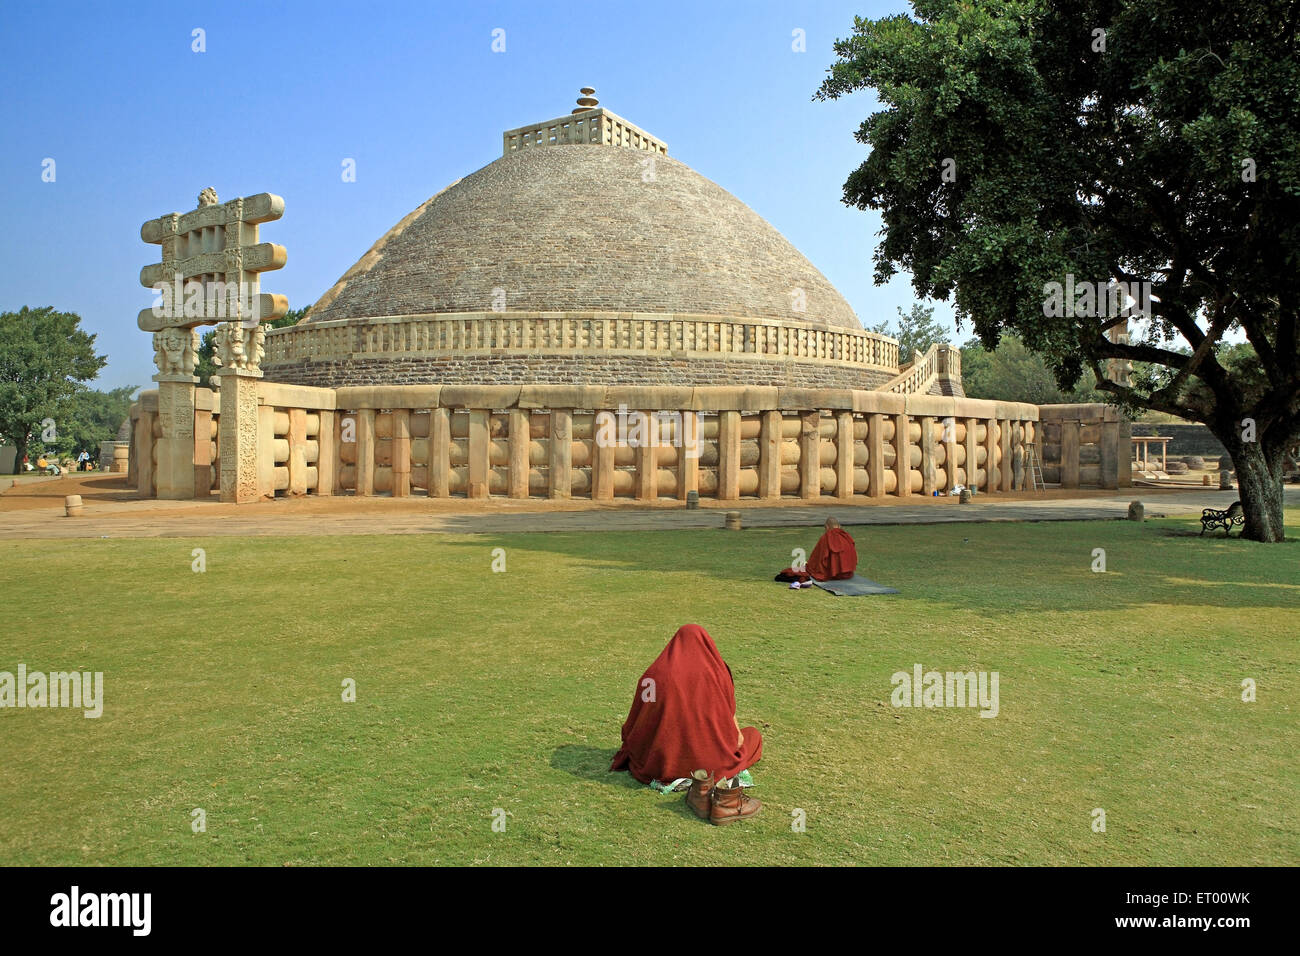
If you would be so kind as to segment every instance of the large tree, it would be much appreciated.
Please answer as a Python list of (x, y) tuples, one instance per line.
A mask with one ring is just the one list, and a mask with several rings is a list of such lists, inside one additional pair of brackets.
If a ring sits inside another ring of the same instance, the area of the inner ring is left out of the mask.
[(16, 447), (15, 473), (20, 472), (30, 438), (46, 431), (42, 424), (48, 420), (52, 423), (52, 444), (56, 443), (61, 422), (70, 422), (75, 396), (106, 365), (106, 356), (94, 354), (95, 336), (80, 329), (80, 317), (74, 313), (57, 312), (51, 307), (33, 309), (23, 306), (19, 312), (0, 313), (0, 437)]
[[(1207, 424), (1235, 462), (1249, 539), (1278, 542), (1284, 535), (1281, 481), (1285, 449), (1300, 433), (1300, 53), (1298, 0), (1205, 0), (1190, 7), (1176, 0), (915, 0), (915, 15), (856, 20), (852, 36), (836, 43), (837, 60), (816, 96), (828, 99), (871, 87), (882, 105), (855, 134), (872, 152), (845, 183), (845, 202), (882, 213), (884, 227), (875, 258), (878, 283), (902, 269), (911, 271), (918, 296), (953, 300), (959, 320), (970, 320), (982, 341), (993, 348), (1005, 329), (1045, 356), (1063, 389), (1072, 387), (1087, 368), (1118, 405), (1162, 411)], [(1128, 297), (1095, 296), (1112, 282), (1123, 283), (1144, 310), (1123, 342)], [(1148, 372), (1128, 384), (1107, 380), (1108, 361), (1143, 363)], [(1226, 346), (1244, 337), (1258, 361), (1242, 363)]]
[(948, 330), (934, 319), (934, 307), (927, 307), (915, 302), (908, 313), (898, 308), (898, 320), (896, 328), (886, 321), (870, 327), (870, 331), (892, 337), (898, 341), (900, 361), (904, 363), (911, 361), (915, 353), (925, 354), (933, 344), (947, 342), (949, 338)]

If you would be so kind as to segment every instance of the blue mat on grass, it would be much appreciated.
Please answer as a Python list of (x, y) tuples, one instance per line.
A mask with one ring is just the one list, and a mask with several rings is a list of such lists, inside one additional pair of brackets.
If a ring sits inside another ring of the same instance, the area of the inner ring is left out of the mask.
[(858, 596), (902, 593), (895, 588), (884, 586), (855, 574), (852, 578), (842, 580), (824, 581), (814, 581), (815, 585), (837, 596)]

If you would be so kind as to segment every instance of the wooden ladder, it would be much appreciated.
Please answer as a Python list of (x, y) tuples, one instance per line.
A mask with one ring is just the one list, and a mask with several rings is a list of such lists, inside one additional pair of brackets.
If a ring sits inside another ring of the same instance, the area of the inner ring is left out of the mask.
[(1027, 459), (1028, 474), (1030, 482), (1030, 490), (1035, 491), (1045, 490), (1045, 484), (1040, 460), (1038, 456), (1034, 442), (1026, 442), (1025, 446)]

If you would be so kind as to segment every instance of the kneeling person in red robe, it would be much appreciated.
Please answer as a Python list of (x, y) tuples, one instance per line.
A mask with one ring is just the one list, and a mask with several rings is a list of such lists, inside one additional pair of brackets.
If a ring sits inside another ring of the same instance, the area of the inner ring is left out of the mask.
[(818, 581), (849, 579), (854, 575), (858, 560), (854, 540), (842, 529), (836, 518), (830, 517), (825, 522), (825, 532), (817, 543), (807, 563), (807, 572)]
[(755, 816), (761, 808), (761, 802), (746, 795), (733, 777), (762, 759), (762, 737), (756, 728), (738, 726), (733, 675), (704, 628), (690, 623), (679, 630), (638, 682), (630, 712), (622, 728), (622, 747), (612, 760), (611, 771), (625, 770), (642, 783), (692, 778), (685, 802), (696, 815), (718, 826)]

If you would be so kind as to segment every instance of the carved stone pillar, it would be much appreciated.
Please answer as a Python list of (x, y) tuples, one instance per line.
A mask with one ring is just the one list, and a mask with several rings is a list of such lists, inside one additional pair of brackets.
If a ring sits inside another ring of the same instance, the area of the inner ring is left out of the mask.
[(220, 496), (223, 503), (246, 503), (258, 500), (260, 496), (258, 477), (258, 423), (259, 419), (257, 387), (262, 372), (227, 367), (218, 369), (215, 374), (220, 377), (220, 409), (218, 446), (220, 457)]

